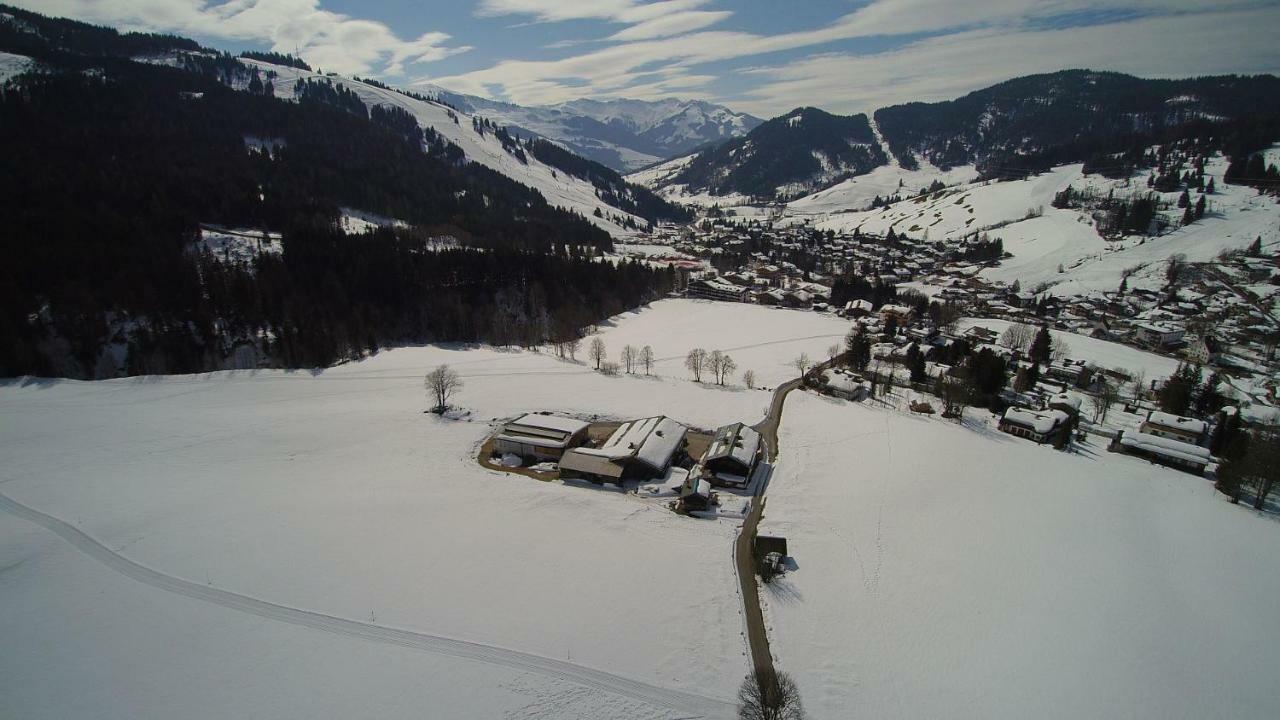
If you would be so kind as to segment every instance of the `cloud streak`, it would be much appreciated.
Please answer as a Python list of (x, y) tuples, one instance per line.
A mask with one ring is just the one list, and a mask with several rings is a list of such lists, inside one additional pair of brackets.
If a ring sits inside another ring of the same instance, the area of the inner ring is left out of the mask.
[(175, 32), (205, 37), (270, 43), (272, 51), (292, 53), (297, 52), (312, 65), (347, 74), (403, 74), (407, 65), (432, 62), (471, 49), (465, 46), (448, 47), (449, 35), (442, 32), (428, 32), (412, 39), (403, 39), (381, 22), (355, 18), (322, 9), (318, 0), (229, 0), (220, 3), (195, 0), (19, 0), (14, 3), (45, 14), (74, 17), (86, 21), (113, 25), (132, 30)]

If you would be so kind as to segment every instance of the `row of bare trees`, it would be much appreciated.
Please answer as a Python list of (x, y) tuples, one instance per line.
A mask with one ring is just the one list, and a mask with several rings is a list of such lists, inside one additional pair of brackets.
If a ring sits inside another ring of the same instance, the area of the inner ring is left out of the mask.
[[(690, 372), (695, 382), (702, 382), (703, 373), (709, 373), (714, 379), (717, 385), (723, 386), (726, 382), (732, 378), (737, 369), (737, 364), (730, 355), (719, 350), (709, 352), (701, 348), (694, 348), (686, 355), (685, 366)], [(745, 381), (749, 375), (748, 387), (754, 387), (754, 372), (748, 371), (744, 376)]]

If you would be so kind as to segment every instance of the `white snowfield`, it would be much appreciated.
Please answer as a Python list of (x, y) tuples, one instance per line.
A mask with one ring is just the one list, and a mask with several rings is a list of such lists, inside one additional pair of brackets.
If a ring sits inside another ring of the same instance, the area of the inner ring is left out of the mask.
[[(596, 189), (591, 183), (544, 164), (529, 154), (527, 163), (522, 163), (504, 149), (488, 129), (483, 137), (472, 128), (472, 116), (437, 103), (421, 101), (398, 92), (377, 87), (342, 76), (334, 76), (327, 79), (354, 91), (366, 105), (392, 106), (402, 108), (414, 116), (420, 126), (432, 129), (462, 149), (468, 160), (484, 165), (524, 185), (538, 190), (551, 205), (576, 212), (617, 238), (635, 237), (638, 233), (620, 227), (606, 219), (612, 215), (633, 219), (640, 227), (648, 223), (642, 218), (632, 216), (605, 203), (596, 196)], [(321, 80), (327, 76), (293, 67), (281, 66), (245, 58), (240, 58), (245, 64), (276, 73), (273, 85), (276, 97), (291, 98), (296, 80)], [(606, 218), (596, 218), (594, 213), (599, 208)], [(450, 117), (450, 113), (457, 117), (457, 123)]]
[[(496, 420), (539, 410), (629, 418), (664, 414), (702, 428), (759, 418), (770, 397), (766, 392), (701, 388), (684, 379), (610, 378), (545, 354), (426, 346), (397, 350), (322, 372), (248, 371), (96, 382), (6, 380), (0, 387), (0, 631), (0, 717), (310, 717), (342, 714), (375, 717), (727, 717), (748, 664), (732, 557), (733, 523), (680, 518), (656, 501), (494, 472), (477, 464), (474, 454)], [(467, 382), (456, 402), (472, 412), (471, 420), (443, 420), (427, 413), (422, 374), (445, 361)]]
[[(657, 359), (655, 373), (687, 379), (692, 377), (683, 363), (691, 349), (720, 350), (730, 355), (737, 365), (736, 375), (729, 383), (741, 387), (741, 374), (749, 369), (755, 372), (757, 385), (774, 386), (799, 375), (792, 363), (799, 355), (806, 354), (815, 362), (827, 359), (827, 349), (834, 344), (842, 345), (852, 326), (849, 321), (830, 314), (803, 310), (776, 309), (759, 305), (701, 300), (662, 300), (636, 313), (625, 313), (602, 327), (600, 334), (612, 359), (617, 360), (624, 347), (630, 343), (637, 349), (650, 345)], [(703, 374), (704, 382), (711, 383), (711, 373)], [(579, 357), (586, 357), (587, 340)]]
[(23, 55), (14, 54), (6, 52), (0, 52), (0, 84), (5, 83), (14, 76), (31, 71), (36, 65), (35, 61), (31, 58)]
[(812, 718), (1273, 718), (1280, 712), (1280, 689), (1273, 672), (1280, 658), (1274, 619), (1280, 581), (1273, 562), (1280, 549), (1280, 525), (1227, 502), (1207, 480), (1108, 452), (1095, 443), (1069, 455), (994, 431), (989, 414), (970, 409), (968, 426), (793, 392), (781, 424), (780, 455), (761, 532), (785, 536), (799, 569), (761, 591), (777, 666), (793, 674)]

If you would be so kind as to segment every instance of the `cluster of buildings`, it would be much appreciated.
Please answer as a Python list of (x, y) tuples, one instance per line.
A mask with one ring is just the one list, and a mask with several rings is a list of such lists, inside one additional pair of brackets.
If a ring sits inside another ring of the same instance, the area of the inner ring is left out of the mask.
[(690, 468), (679, 492), (679, 506), (686, 511), (706, 511), (716, 503), (715, 488), (747, 490), (763, 452), (762, 436), (753, 428), (741, 423), (725, 425), (714, 432), (705, 450), (696, 459), (688, 455), (689, 427), (664, 415), (622, 422), (599, 442), (591, 442), (589, 422), (553, 414), (530, 413), (505, 423), (492, 438), (491, 454), (516, 456), (526, 465), (554, 463), (561, 478), (582, 478), (593, 482), (621, 484), (628, 480), (646, 480), (663, 477), (675, 465)]

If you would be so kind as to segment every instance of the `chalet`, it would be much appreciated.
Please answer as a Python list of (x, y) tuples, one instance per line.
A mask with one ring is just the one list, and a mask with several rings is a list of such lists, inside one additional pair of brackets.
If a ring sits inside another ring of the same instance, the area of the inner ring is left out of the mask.
[(861, 377), (853, 373), (841, 369), (837, 369), (828, 374), (824, 375), (826, 382), (825, 389), (830, 395), (853, 401), (861, 401), (869, 395), (870, 389), (869, 384)]
[(872, 304), (866, 300), (853, 300), (846, 303), (843, 310), (843, 314), (847, 317), (854, 318), (858, 318), (865, 317), (871, 314), (873, 310)]
[(1201, 444), (1207, 436), (1208, 424), (1204, 421), (1157, 411), (1151, 411), (1144, 422), (1139, 426), (1139, 432), (1151, 435), (1180, 441), (1196, 445)]
[(686, 292), (687, 297), (703, 298), (715, 300), (739, 302), (747, 302), (749, 294), (749, 289), (718, 278), (700, 278), (689, 282)]
[(494, 437), (493, 452), (497, 454), (514, 454), (529, 462), (557, 461), (568, 449), (582, 444), (586, 440), (588, 423), (567, 417), (547, 414), (527, 414), (504, 425), (501, 431)]
[(1082, 408), (1082, 399), (1079, 395), (1067, 392), (1063, 392), (1049, 398), (1047, 405), (1050, 410), (1059, 410), (1068, 414), (1073, 418), (1078, 418)]
[(914, 314), (913, 310), (907, 306), (890, 304), (885, 304), (880, 309), (880, 315), (882, 322), (887, 322), (891, 316), (901, 325), (906, 324), (910, 322)]
[(1183, 342), (1184, 332), (1182, 328), (1170, 324), (1150, 322), (1142, 322), (1134, 325), (1133, 332), (1136, 341), (1158, 347), (1170, 347)]
[(1120, 432), (1110, 445), (1109, 450), (1144, 458), (1155, 463), (1187, 471), (1202, 476), (1211, 459), (1210, 451), (1196, 445), (1165, 437), (1149, 434), (1141, 431), (1126, 430)]
[(975, 326), (966, 330), (962, 336), (972, 344), (994, 344), (999, 338), (999, 333), (986, 327)]
[(1074, 386), (1079, 386), (1086, 376), (1089, 370), (1088, 364), (1081, 360), (1064, 359), (1059, 362), (1051, 363), (1044, 375), (1049, 379), (1054, 380)]
[(719, 428), (716, 432), (713, 439), (699, 462), (704, 477), (713, 485), (743, 488), (748, 485), (762, 450), (760, 434), (752, 428), (741, 423), (736, 423)]
[(1061, 410), (1038, 411), (1024, 408), (1010, 407), (1005, 412), (999, 424), (999, 429), (1004, 432), (1042, 444), (1051, 442), (1057, 447), (1062, 447), (1068, 438), (1071, 417)]
[(625, 479), (661, 476), (665, 473), (678, 453), (684, 449), (688, 427), (664, 416), (628, 421), (619, 426), (600, 447), (577, 447), (566, 451), (561, 458), (559, 468), (563, 477), (583, 477), (597, 481), (619, 482)]

